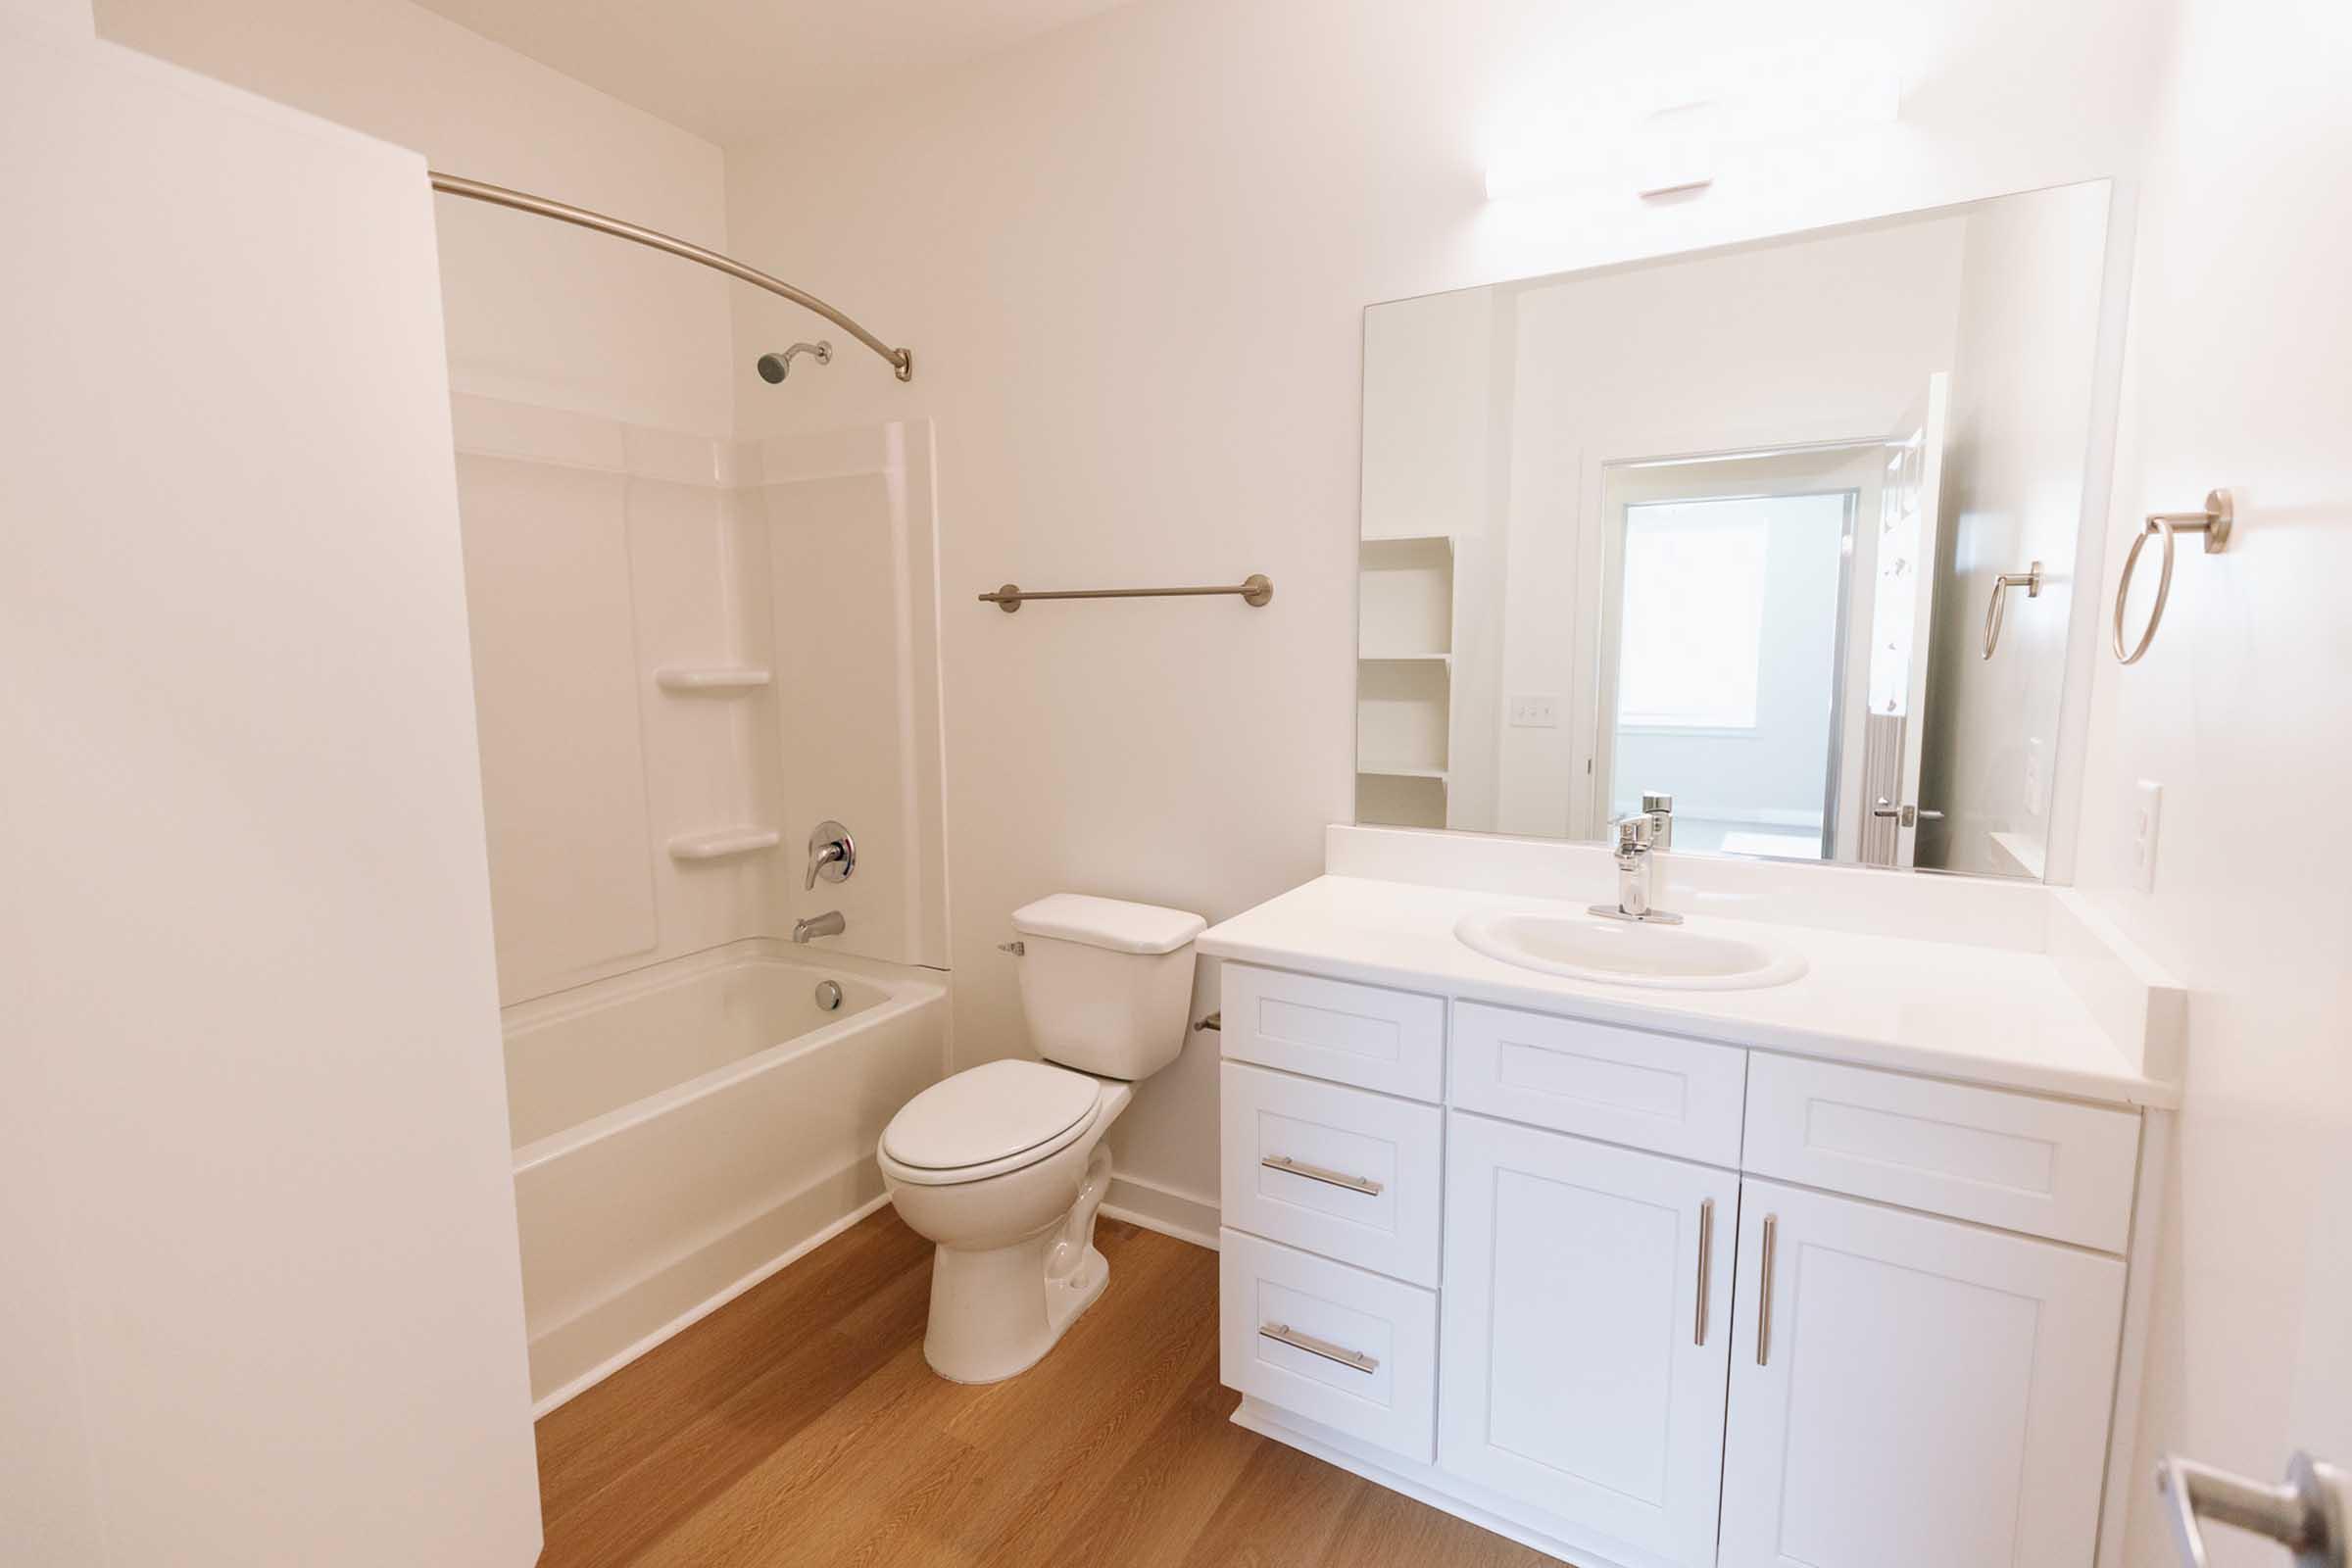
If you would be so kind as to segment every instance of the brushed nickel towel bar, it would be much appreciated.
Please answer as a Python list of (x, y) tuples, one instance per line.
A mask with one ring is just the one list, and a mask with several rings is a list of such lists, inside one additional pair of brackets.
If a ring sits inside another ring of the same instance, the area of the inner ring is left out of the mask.
[(1026, 590), (1007, 582), (995, 591), (978, 595), (979, 602), (996, 604), (1006, 613), (1016, 612), (1025, 600), (1068, 600), (1238, 595), (1250, 607), (1264, 607), (1273, 597), (1273, 584), (1264, 574), (1252, 574), (1240, 584), (1230, 585), (1044, 591)]
[(890, 346), (845, 314), (809, 293), (724, 255), (651, 228), (548, 198), (428, 169), (430, 186), (440, 192), (571, 223), (689, 260), (778, 295), (834, 322), (890, 364), (899, 381), (911, 380), (911, 351)]
[[(2205, 554), (2222, 554), (2228, 547), (2233, 530), (2234, 501), (2230, 488), (2211, 490), (2201, 512), (2147, 514), (2143, 529), (2132, 540), (2117, 588), (2111, 625), (2111, 647), (2119, 662), (2127, 666), (2140, 661), (2150, 646), (2165, 613), (2174, 568), (2177, 532), (2202, 533)], [(2136, 644), (2127, 652), (2124, 627), (2127, 598), (2142, 549), (2151, 534), (2162, 538), (2162, 560), (2155, 599), (2148, 621)]]

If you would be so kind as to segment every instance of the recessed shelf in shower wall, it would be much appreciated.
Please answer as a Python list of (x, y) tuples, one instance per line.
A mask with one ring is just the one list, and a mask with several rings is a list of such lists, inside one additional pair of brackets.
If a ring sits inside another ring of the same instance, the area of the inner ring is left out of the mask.
[(704, 861), (727, 858), (762, 852), (774, 848), (780, 841), (780, 832), (773, 829), (739, 827), (675, 837), (668, 842), (667, 851), (673, 859), (681, 861)]
[(657, 670), (656, 683), (663, 690), (675, 693), (724, 695), (751, 691), (767, 686), (772, 678), (768, 668), (746, 666), (712, 666), (703, 667), (673, 666)]

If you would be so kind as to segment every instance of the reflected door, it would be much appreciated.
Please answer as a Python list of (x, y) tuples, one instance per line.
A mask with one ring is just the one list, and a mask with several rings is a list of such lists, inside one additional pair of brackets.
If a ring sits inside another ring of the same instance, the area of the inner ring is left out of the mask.
[(1931, 806), (1918, 800), (1929, 664), (1927, 630), (1933, 624), (1941, 476), (1948, 399), (1948, 374), (1939, 371), (1888, 437), (1875, 554), (1876, 586), (1872, 599), (1867, 716), (1864, 722), (1862, 799), (1868, 813), (1862, 820), (1859, 858), (1866, 863), (1909, 867), (1916, 861), (1917, 817), (1903, 821), (1901, 806)]
[(1605, 505), (1613, 564), (1602, 627), (1596, 773), (1606, 784), (1595, 833), (1638, 808), (1644, 792), (1675, 797), (1676, 849), (1804, 858), (1829, 858), (1837, 848), (1845, 696), (1843, 688), (1854, 536), (1863, 485), (1851, 470), (1876, 463), (1877, 443), (1866, 448), (1642, 466), (1610, 480)]

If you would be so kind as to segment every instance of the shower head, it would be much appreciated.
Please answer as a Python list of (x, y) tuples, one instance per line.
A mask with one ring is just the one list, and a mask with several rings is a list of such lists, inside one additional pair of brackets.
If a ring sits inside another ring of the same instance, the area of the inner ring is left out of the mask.
[(786, 379), (793, 359), (807, 353), (820, 366), (828, 366), (834, 353), (829, 340), (815, 343), (798, 342), (780, 353), (772, 352), (761, 355), (757, 362), (757, 369), (763, 380), (778, 385)]

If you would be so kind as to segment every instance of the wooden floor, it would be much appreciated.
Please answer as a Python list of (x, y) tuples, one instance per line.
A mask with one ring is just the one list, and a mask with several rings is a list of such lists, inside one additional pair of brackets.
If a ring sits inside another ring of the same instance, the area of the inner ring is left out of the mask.
[(1218, 1384), (1216, 1254), (1105, 1218), (1097, 1238), (1112, 1268), (1108, 1292), (1039, 1366), (1005, 1383), (973, 1389), (939, 1379), (921, 1356), (930, 1251), (887, 1207), (538, 1423), (546, 1568), (581, 1565), (1041, 1565), (1492, 1568), (1555, 1561), (1230, 1424), (1238, 1396)]

